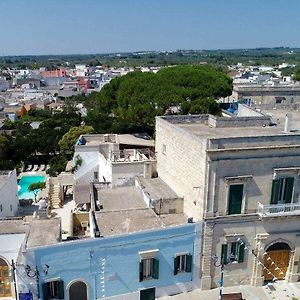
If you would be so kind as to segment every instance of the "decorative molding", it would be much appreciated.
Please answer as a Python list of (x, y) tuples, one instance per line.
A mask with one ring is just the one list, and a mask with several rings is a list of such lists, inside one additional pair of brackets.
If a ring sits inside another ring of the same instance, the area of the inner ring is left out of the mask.
[(240, 176), (236, 176), (224, 177), (225, 182), (230, 183), (241, 182), (245, 182), (253, 178), (253, 175), (242, 175)]

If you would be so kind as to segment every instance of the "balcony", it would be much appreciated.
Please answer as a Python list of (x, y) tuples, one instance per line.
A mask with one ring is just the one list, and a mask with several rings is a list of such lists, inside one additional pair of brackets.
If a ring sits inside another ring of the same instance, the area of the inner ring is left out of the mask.
[(290, 203), (280, 204), (264, 205), (260, 203), (258, 205), (257, 212), (260, 216), (261, 218), (272, 217), (283, 216), (300, 215), (300, 203)]
[(156, 154), (149, 149), (147, 148), (145, 149), (126, 149), (118, 151), (110, 151), (110, 153), (109, 157), (112, 162), (136, 162), (149, 161), (153, 161), (156, 159), (155, 155)]

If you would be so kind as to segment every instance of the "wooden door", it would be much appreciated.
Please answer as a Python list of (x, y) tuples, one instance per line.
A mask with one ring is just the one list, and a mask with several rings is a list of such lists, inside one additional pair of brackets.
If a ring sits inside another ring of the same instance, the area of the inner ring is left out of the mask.
[(0, 297), (10, 297), (12, 296), (11, 285), (10, 270), (8, 266), (0, 266)]
[[(270, 274), (268, 274), (270, 270), (274, 276), (279, 280), (283, 280), (285, 276), (288, 269), (289, 263), (290, 254), (290, 250), (274, 250), (270, 251), (267, 251), (267, 255), (265, 255), (264, 260), (264, 265), (268, 270), (264, 269), (264, 277), (266, 281), (269, 281), (273, 279), (273, 276)], [(267, 259), (270, 257), (272, 259)], [(279, 270), (277, 269), (275, 268), (279, 268)]]

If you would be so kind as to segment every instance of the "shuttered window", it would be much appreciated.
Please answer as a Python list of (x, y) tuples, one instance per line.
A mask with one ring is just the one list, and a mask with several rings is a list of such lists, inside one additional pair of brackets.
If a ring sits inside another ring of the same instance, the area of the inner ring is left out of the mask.
[(226, 244), (222, 244), (221, 249), (221, 263), (226, 264), (227, 264), (228, 249), (228, 245)]
[(183, 254), (185, 255), (179, 255), (174, 258), (174, 275), (176, 275), (179, 273), (187, 272), (191, 272), (192, 270), (192, 255), (188, 254)]
[(241, 243), (235, 242), (227, 244), (222, 244), (221, 249), (221, 262), (225, 264), (236, 262), (240, 263), (244, 262), (244, 253), (245, 245)]
[(288, 177), (286, 178), (282, 178), (273, 180), (272, 186), (271, 199), (271, 204), (277, 204), (290, 203), (292, 202), (294, 186), (294, 178), (292, 177)]
[(140, 263), (139, 272), (139, 280), (140, 282), (144, 280), (151, 279), (158, 279), (159, 277), (159, 260), (154, 258), (151, 258), (147, 259), (142, 259)]
[(242, 207), (243, 195), (244, 185), (242, 184), (233, 184), (235, 185), (230, 185), (229, 190), (228, 210), (228, 213), (229, 215), (234, 214), (240, 214), (241, 212)]

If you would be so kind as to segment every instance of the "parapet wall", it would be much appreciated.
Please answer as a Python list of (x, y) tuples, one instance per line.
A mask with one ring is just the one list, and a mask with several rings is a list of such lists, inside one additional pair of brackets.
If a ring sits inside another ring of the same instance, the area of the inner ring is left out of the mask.
[(217, 117), (210, 115), (208, 121), (208, 125), (211, 127), (216, 128), (237, 127), (260, 127), (268, 125), (271, 121), (270, 116), (260, 116), (240, 117), (230, 117), (232, 118), (224, 117)]
[(238, 127), (260, 127), (268, 125), (271, 121), (271, 117), (262, 115), (238, 117), (239, 116), (227, 117), (222, 117), (205, 114), (203, 115), (185, 115), (167, 116), (159, 117), (170, 123), (175, 124), (199, 123), (205, 123), (209, 126), (215, 128)]

